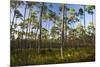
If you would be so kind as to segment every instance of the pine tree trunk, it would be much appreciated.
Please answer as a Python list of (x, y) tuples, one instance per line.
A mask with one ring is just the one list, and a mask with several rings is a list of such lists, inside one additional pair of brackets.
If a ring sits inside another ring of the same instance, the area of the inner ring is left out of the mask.
[(40, 21), (39, 19), (40, 23), (39, 27), (40, 31), (39, 38), (40, 43), (39, 41), (40, 44), (38, 44), (38, 55), (40, 52), (40, 47), (42, 44), (41, 36), (41, 32), (42, 28), (41, 30), (42, 26), (42, 18), (43, 8), (43, 4), (45, 3), (41, 3), (40, 12)]
[[(86, 29), (85, 20), (85, 5), (83, 6), (84, 8), (84, 31)], [(86, 36), (82, 35), (84, 36), (83, 41), (83, 45), (85, 45), (85, 40)], [(85, 33), (84, 32), (84, 34), (85, 34)]]
[[(26, 15), (26, 9), (27, 9), (25, 5), (25, 9), (23, 21), (22, 32), (22, 36), (21, 45), (25, 45), (24, 47), (26, 48), (26, 43), (25, 43), (23, 38), (24, 32), (24, 27), (26, 26), (24, 26)], [(24, 56), (24, 59), (26, 59), (26, 56)], [(27, 63), (25, 60), (25, 65)], [(23, 52), (21, 53), (25, 53), (27, 52)], [(22, 46), (21, 48), (23, 48)]]
[(84, 30), (85, 28), (85, 5), (83, 6), (84, 10)]
[(64, 39), (64, 4), (62, 4), (62, 25), (61, 26), (62, 30), (61, 28), (62, 35), (61, 33), (62, 37), (62, 43), (60, 48), (61, 54), (61, 58), (63, 58), (63, 51)]
[(92, 15), (92, 22), (94, 26), (93, 17), (93, 13)]

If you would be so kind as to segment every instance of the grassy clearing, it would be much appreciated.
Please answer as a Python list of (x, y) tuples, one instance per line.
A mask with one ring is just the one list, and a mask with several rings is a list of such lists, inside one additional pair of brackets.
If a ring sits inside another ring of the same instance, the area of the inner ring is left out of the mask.
[(45, 48), (42, 49), (41, 47), (40, 54), (38, 54), (36, 49), (35, 48), (31, 48), (25, 49), (24, 47), (21, 51), (21, 49), (13, 49), (11, 52), (11, 65), (13, 66), (28, 65), (32, 65), (45, 64), (49, 64), (64, 63), (78, 62), (82, 62), (87, 61), (85, 62), (90, 61), (95, 61), (95, 49), (93, 48), (69, 48), (65, 49), (64, 47), (63, 51), (63, 54), (64, 58), (61, 58), (60, 55), (60, 49), (58, 48), (53, 48), (51, 49), (47, 48), (43, 49)]

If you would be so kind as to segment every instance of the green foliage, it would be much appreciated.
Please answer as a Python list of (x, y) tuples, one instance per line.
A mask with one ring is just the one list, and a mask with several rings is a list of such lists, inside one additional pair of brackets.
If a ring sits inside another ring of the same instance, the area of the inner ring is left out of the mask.
[(78, 15), (83, 15), (84, 13), (83, 9), (81, 8), (80, 8), (78, 13), (80, 14)]
[(96, 8), (95, 7), (94, 5), (91, 5), (87, 6), (86, 10), (89, 14), (93, 14), (94, 12), (92, 11)]
[(95, 28), (93, 24), (93, 22), (90, 22), (87, 28), (88, 28), (88, 34), (91, 36), (95, 36)]

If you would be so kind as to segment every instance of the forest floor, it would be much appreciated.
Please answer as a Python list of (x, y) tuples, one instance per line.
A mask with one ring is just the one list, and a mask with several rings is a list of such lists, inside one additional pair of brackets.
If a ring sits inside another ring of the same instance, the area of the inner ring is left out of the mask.
[(92, 48), (88, 47), (83, 47), (85, 48), (64, 48), (63, 51), (63, 58), (61, 58), (60, 53), (60, 48), (50, 48), (52, 49), (48, 48), (41, 48), (39, 54), (38, 53), (36, 48), (28, 48), (16, 49), (12, 49), (11, 52), (11, 66), (18, 66), (31, 65), (50, 64), (66, 63), (83, 62), (95, 61), (95, 48), (91, 47)]

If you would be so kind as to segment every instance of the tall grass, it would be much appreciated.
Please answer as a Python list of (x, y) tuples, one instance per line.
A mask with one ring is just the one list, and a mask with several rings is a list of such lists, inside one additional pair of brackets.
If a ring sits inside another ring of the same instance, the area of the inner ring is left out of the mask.
[(34, 65), (45, 64), (49, 64), (64, 63), (79, 62), (96, 61), (95, 60), (95, 49), (93, 48), (64, 48), (63, 53), (64, 57), (63, 60), (60, 56), (60, 49), (58, 48), (54, 48), (50, 49), (50, 48), (41, 49), (39, 54), (35, 51), (38, 51), (34, 48), (25, 48), (27, 49), (23, 48), (22, 50), (18, 49), (13, 49), (11, 52), (11, 66), (15, 66), (26, 65)]

